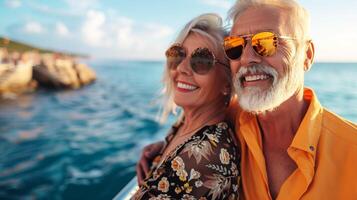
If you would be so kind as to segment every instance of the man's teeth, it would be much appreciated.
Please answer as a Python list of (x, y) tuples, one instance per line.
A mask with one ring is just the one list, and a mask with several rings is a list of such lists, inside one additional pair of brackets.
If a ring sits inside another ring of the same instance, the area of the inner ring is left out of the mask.
[(198, 88), (198, 87), (186, 84), (179, 82), (177, 84), (178, 89), (179, 88), (189, 90), (194, 90)]
[(264, 80), (269, 78), (269, 76), (265, 75), (247, 75), (249, 76), (245, 76), (245, 81), (251, 81)]

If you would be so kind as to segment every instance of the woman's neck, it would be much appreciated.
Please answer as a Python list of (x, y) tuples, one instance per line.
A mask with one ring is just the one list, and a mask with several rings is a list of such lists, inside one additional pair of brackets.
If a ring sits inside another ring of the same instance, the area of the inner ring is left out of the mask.
[(166, 159), (169, 153), (173, 151), (178, 145), (182, 143), (189, 138), (194, 134), (201, 128), (206, 125), (211, 125), (219, 122), (225, 120), (226, 108), (224, 105), (215, 105), (211, 104), (206, 106), (195, 109), (184, 108), (184, 118), (176, 133), (174, 138), (170, 141), (168, 145), (165, 149), (162, 156), (162, 161)]
[(226, 107), (224, 105), (220, 105), (216, 106), (209, 105), (205, 107), (201, 107), (198, 109), (184, 109), (184, 118), (181, 126), (179, 132), (181, 133), (178, 135), (185, 135), (190, 133), (193, 134), (198, 129), (206, 125), (209, 125), (217, 123), (224, 120), (225, 118), (226, 111)]

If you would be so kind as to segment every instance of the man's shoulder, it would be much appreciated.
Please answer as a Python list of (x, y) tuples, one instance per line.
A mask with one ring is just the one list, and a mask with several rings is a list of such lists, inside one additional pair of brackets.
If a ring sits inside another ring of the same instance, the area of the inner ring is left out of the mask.
[(356, 145), (357, 145), (357, 125), (350, 121), (346, 119), (345, 119), (338, 115), (324, 108), (323, 110), (322, 129), (323, 129), (334, 135), (338, 137)]

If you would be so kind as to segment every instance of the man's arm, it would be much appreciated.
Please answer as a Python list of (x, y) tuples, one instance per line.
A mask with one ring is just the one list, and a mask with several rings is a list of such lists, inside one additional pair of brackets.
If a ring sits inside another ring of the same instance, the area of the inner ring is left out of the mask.
[(136, 170), (137, 174), (138, 184), (141, 185), (144, 179), (145, 179), (149, 172), (152, 164), (153, 159), (159, 154), (164, 145), (164, 141), (159, 141), (145, 146), (142, 152), (139, 160), (136, 166)]

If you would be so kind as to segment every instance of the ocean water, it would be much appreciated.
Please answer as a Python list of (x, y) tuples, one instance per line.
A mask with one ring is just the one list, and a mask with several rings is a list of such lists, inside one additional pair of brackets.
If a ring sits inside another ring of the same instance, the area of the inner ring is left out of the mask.
[[(135, 174), (135, 164), (144, 145), (163, 138), (170, 124), (160, 125), (155, 121), (158, 110), (157, 97), (160, 91), (163, 62), (156, 62), (91, 61), (90, 65), (95, 69), (98, 79), (96, 83), (75, 91), (52, 91), (42, 89), (35, 93), (23, 95), (13, 100), (0, 101), (0, 199), (111, 199)], [(316, 63), (306, 77), (306, 85), (315, 89), (321, 103), (327, 108), (356, 123), (357, 119), (357, 64), (325, 63)]]

